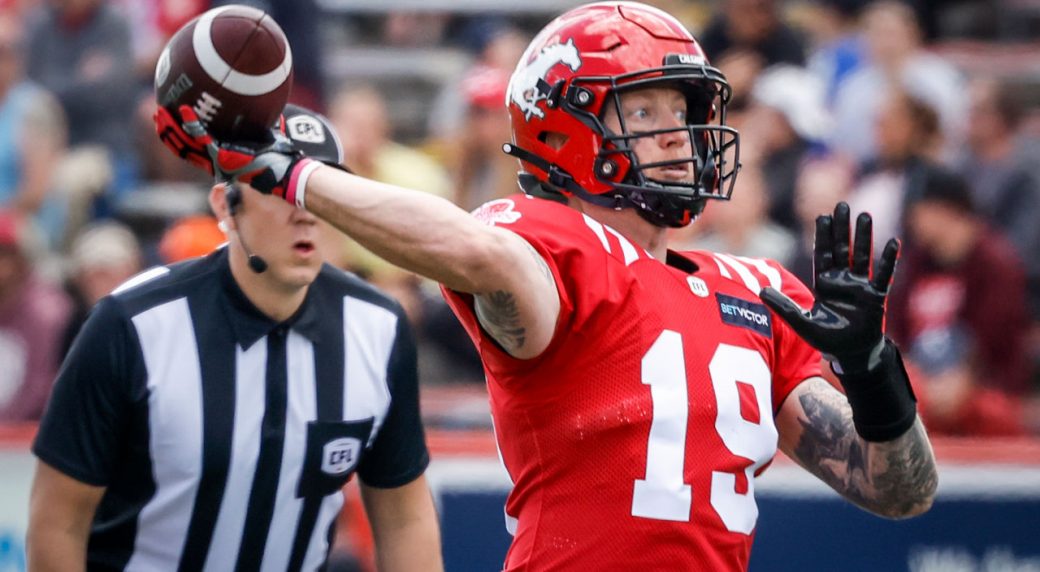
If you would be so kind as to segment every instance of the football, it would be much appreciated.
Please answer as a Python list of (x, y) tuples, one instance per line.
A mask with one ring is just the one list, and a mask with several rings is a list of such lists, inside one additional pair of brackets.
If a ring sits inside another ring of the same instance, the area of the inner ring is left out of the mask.
[(160, 56), (155, 70), (155, 91), (158, 104), (178, 117), (177, 109), (184, 104), (190, 106), (215, 138), (222, 141), (263, 141), (286, 104), (292, 84), (292, 56), (289, 44), (281, 28), (268, 14), (256, 8), (239, 5), (229, 5), (209, 10), (186, 24), (171, 37)]

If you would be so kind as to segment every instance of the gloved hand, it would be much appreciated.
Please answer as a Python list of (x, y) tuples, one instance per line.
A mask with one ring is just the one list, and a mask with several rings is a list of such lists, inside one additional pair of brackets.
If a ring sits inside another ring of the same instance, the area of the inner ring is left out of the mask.
[(214, 140), (190, 106), (184, 105), (179, 108), (180, 122), (167, 110), (160, 106), (155, 113), (154, 119), (158, 136), (169, 149), (179, 157), (188, 161), (224, 182), (241, 181), (266, 194), (273, 194), (299, 206), (303, 195), (299, 191), (306, 178), (297, 176), (302, 172), (317, 167), (318, 163), (305, 157), (279, 129), (271, 129), (271, 141), (262, 144), (222, 143)]
[(761, 300), (787, 322), (796, 333), (832, 361), (837, 373), (861, 373), (876, 367), (885, 344), (883, 329), (886, 298), (898, 255), (900, 243), (897, 239), (890, 239), (883, 250), (876, 272), (872, 273), (872, 219), (868, 213), (860, 214), (856, 222), (855, 241), (850, 254), (850, 208), (845, 202), (839, 202), (832, 215), (823, 215), (817, 218), (814, 254), (815, 289), (816, 298), (813, 307), (807, 311), (779, 291), (767, 287), (761, 293)]
[(914, 424), (916, 417), (916, 400), (897, 347), (884, 336), (885, 302), (899, 253), (899, 241), (891, 238), (884, 248), (876, 271), (871, 276), (872, 220), (869, 214), (861, 214), (857, 220), (854, 244), (850, 253), (850, 212), (847, 203), (836, 204), (833, 216), (825, 215), (817, 218), (814, 253), (816, 298), (812, 308), (807, 312), (782, 293), (772, 288), (764, 288), (760, 298), (800, 336), (830, 359), (850, 405), (856, 430), (866, 441), (885, 442), (901, 436)]

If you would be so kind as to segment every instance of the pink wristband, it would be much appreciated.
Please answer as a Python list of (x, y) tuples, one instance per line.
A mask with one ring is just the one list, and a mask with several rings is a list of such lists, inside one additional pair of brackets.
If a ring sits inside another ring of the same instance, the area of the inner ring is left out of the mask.
[(285, 200), (300, 208), (305, 208), (305, 203), (306, 185), (310, 176), (317, 168), (321, 166), (320, 162), (307, 158), (303, 158), (293, 167), (286, 187)]

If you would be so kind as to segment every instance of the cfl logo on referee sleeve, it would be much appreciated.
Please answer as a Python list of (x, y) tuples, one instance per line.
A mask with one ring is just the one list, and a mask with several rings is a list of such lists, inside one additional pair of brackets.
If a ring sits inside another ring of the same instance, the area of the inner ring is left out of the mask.
[(327, 443), (323, 446), (321, 469), (323, 473), (330, 475), (341, 475), (352, 470), (358, 461), (361, 448), (361, 443), (359, 439), (351, 437), (345, 437), (336, 439)]

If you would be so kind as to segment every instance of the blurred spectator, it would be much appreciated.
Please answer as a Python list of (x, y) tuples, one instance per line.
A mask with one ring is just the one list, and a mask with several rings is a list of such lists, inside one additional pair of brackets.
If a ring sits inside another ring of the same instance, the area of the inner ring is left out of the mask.
[(805, 65), (805, 49), (801, 39), (801, 35), (783, 21), (778, 4), (775, 0), (723, 0), (721, 10), (712, 19), (699, 36), (700, 43), (711, 61), (716, 65), (723, 59), (740, 52), (748, 52), (760, 59), (763, 67), (781, 63)]
[(142, 269), (142, 257), (138, 242), (130, 229), (119, 223), (107, 222), (87, 227), (74, 239), (69, 262), (69, 275), (65, 286), (73, 303), (73, 310), (65, 332), (62, 347), (62, 357), (67, 353), (90, 311), (99, 300)]
[(815, 221), (818, 216), (830, 214), (839, 201), (847, 200), (853, 184), (853, 167), (839, 157), (830, 156), (825, 158), (813, 159), (803, 165), (797, 179), (794, 203), (794, 210), (799, 222), (798, 243), (793, 259), (787, 267), (792, 272), (805, 284), (812, 285), (814, 280), (813, 267), (813, 249), (815, 238)]
[(805, 65), (805, 49), (799, 35), (781, 19), (777, 3), (773, 0), (724, 0), (720, 10), (711, 20), (704, 31), (699, 35), (700, 43), (711, 62), (724, 73), (732, 89), (733, 94), (729, 108), (738, 115), (744, 107), (749, 94), (759, 73), (765, 68), (781, 63)]
[(170, 264), (192, 258), (205, 256), (227, 241), (225, 234), (220, 228), (215, 217), (201, 214), (184, 217), (174, 221), (163, 234), (158, 246), (159, 254), (164, 264)]
[(957, 340), (948, 333), (960, 329), (966, 338), (967, 350), (960, 353), (975, 385), (996, 389), (1011, 395), (1023, 395), (1027, 390), (1029, 367), (1026, 344), (1029, 321), (1026, 305), (1025, 279), (1022, 264), (1013, 247), (1000, 233), (989, 227), (973, 208), (971, 193), (964, 179), (948, 171), (933, 170), (925, 177), (918, 196), (908, 206), (906, 221), (908, 235), (902, 263), (889, 300), (888, 333), (904, 347), (913, 348), (929, 335), (942, 331), (951, 344)]
[(824, 87), (820, 81), (803, 68), (789, 65), (779, 65), (766, 69), (758, 78), (751, 93), (751, 105), (745, 116), (742, 132), (746, 141), (753, 141), (763, 155), (761, 159), (762, 175), (766, 185), (769, 218), (792, 231), (798, 231), (798, 223), (793, 207), (796, 179), (802, 164), (811, 152), (820, 150), (830, 127), (830, 118), (824, 106)]
[(971, 83), (971, 105), (967, 133), (967, 145), (956, 165), (974, 191), (973, 200), (980, 214), (1003, 231), (1015, 246), (1026, 267), (1031, 311), (1034, 320), (1040, 321), (1040, 183), (1031, 174), (1022, 154), (1018, 153), (1018, 132), (1024, 110), (1022, 104), (1010, 94), (1007, 86), (992, 80), (980, 79)]
[(168, 39), (183, 25), (210, 7), (210, 0), (112, 0), (113, 3), (128, 20), (135, 63), (135, 75), (150, 85), (154, 74), (155, 66), (161, 51)]
[(1001, 19), (1028, 16), (1030, 9), (1030, 2), (1019, 2), (1003, 0), (906, 0), (915, 10), (925, 37), (929, 40), (970, 37), (977, 38), (994, 38), (1002, 26)]
[[(70, 146), (101, 145), (109, 152), (114, 169), (113, 189), (116, 195), (105, 199), (117, 199), (120, 193), (130, 190), (135, 183), (137, 166), (132, 134), (133, 113), (136, 97), (133, 54), (128, 23), (124, 17), (104, 0), (50, 0), (33, 13), (27, 26), (28, 47), (27, 70), (29, 77), (54, 93), (62, 105), (68, 121)], [(104, 214), (115, 205), (102, 203), (95, 206)]]
[(475, 65), (491, 67), (508, 71), (512, 71), (529, 43), (529, 38), (502, 16), (479, 15), (464, 20), (450, 39), (459, 45), (474, 57)]
[(506, 71), (488, 66), (479, 66), (472, 69), (463, 80), (461, 86), (466, 108), (463, 123), (456, 139), (448, 144), (449, 157), (454, 161), (455, 186), (457, 190), (455, 203), (468, 210), (473, 210), (489, 200), (517, 192), (516, 175), (519, 168), (516, 160), (502, 151), (501, 146), (511, 140), (511, 127), (508, 113), (503, 106), (509, 81), (509, 75)]
[(333, 99), (328, 116), (337, 130), (344, 148), (344, 163), (357, 174), (382, 182), (420, 190), (443, 197), (450, 197), (452, 193), (450, 180), (443, 167), (422, 153), (395, 142), (391, 138), (391, 126), (385, 100), (377, 90), (370, 86), (363, 85), (343, 88)]
[(858, 181), (848, 199), (853, 213), (868, 212), (873, 215), (875, 250), (879, 252), (889, 238), (901, 234), (904, 206), (918, 190), (927, 172), (935, 169), (936, 163), (933, 157), (941, 139), (937, 113), (923, 101), (903, 91), (896, 90), (887, 94), (881, 104), (874, 129), (877, 142), (876, 156), (865, 163)]
[(681, 234), (676, 234), (673, 248), (677, 250), (705, 250), (739, 256), (774, 259), (786, 267), (793, 257), (796, 247), (796, 238), (790, 231), (770, 221), (766, 216), (768, 204), (766, 185), (762, 170), (753, 162), (744, 162), (730, 201), (707, 206), (698, 224), (707, 227), (708, 231), (690, 240), (684, 240)]
[(34, 269), (35, 252), (27, 227), (17, 214), (9, 210), (0, 210), (0, 365), (0, 421), (36, 421), (42, 413), (61, 359), (62, 336), (68, 321), (71, 308), (70, 301), (60, 288), (43, 280)]
[(807, 68), (824, 83), (827, 103), (831, 103), (836, 94), (838, 85), (863, 65), (866, 58), (866, 49), (858, 24), (859, 15), (868, 0), (812, 0), (809, 4), (809, 13), (803, 22), (811, 39), (811, 45)]
[(64, 207), (63, 217), (64, 225), (60, 232), (51, 236), (52, 244), (60, 245), (59, 250), (66, 252), (77, 233), (95, 217), (91, 205), (110, 188), (114, 177), (113, 170), (107, 151), (98, 146), (85, 146), (68, 150), (62, 159), (52, 170), (53, 185), (55, 190), (55, 199), (61, 201)]
[(918, 398), (919, 411), (931, 434), (978, 437), (1017, 436), (1027, 434), (1021, 400), (1002, 391), (978, 385), (970, 360), (972, 342), (969, 335), (959, 327), (929, 330), (921, 334), (908, 351), (912, 383)]
[[(431, 105), (427, 129), (445, 161), (450, 161), (455, 151), (449, 146), (459, 138), (466, 136), (463, 132), (469, 102), (464, 85), (476, 72), (473, 70), (493, 69), (500, 70), (507, 75), (511, 74), (530, 40), (520, 31), (499, 18), (479, 18), (470, 22), (463, 30), (463, 45), (472, 52), (474, 61), (462, 77), (447, 81)], [(504, 109), (503, 101), (498, 101), (498, 107)]]
[(386, 15), (383, 25), (381, 42), (387, 45), (401, 47), (423, 47), (439, 45), (444, 40), (445, 32), (451, 18), (450, 14), (443, 12), (415, 11), (400, 10), (390, 10)]
[(64, 208), (56, 197), (48, 196), (52, 188), (52, 170), (61, 157), (65, 142), (65, 127), (62, 112), (52, 95), (24, 77), (25, 44), (20, 22), (5, 14), (0, 14), (0, 205), (30, 217), (51, 237), (58, 235), (63, 222)]
[(874, 128), (886, 95), (894, 89), (904, 89), (937, 111), (947, 143), (953, 144), (960, 140), (967, 111), (967, 102), (962, 78), (952, 65), (922, 48), (921, 35), (913, 10), (897, 0), (881, 0), (866, 7), (862, 18), (869, 58), (869, 64), (853, 73), (838, 88), (834, 108), (836, 122), (833, 142), (838, 149), (861, 161), (875, 154), (877, 141)]

